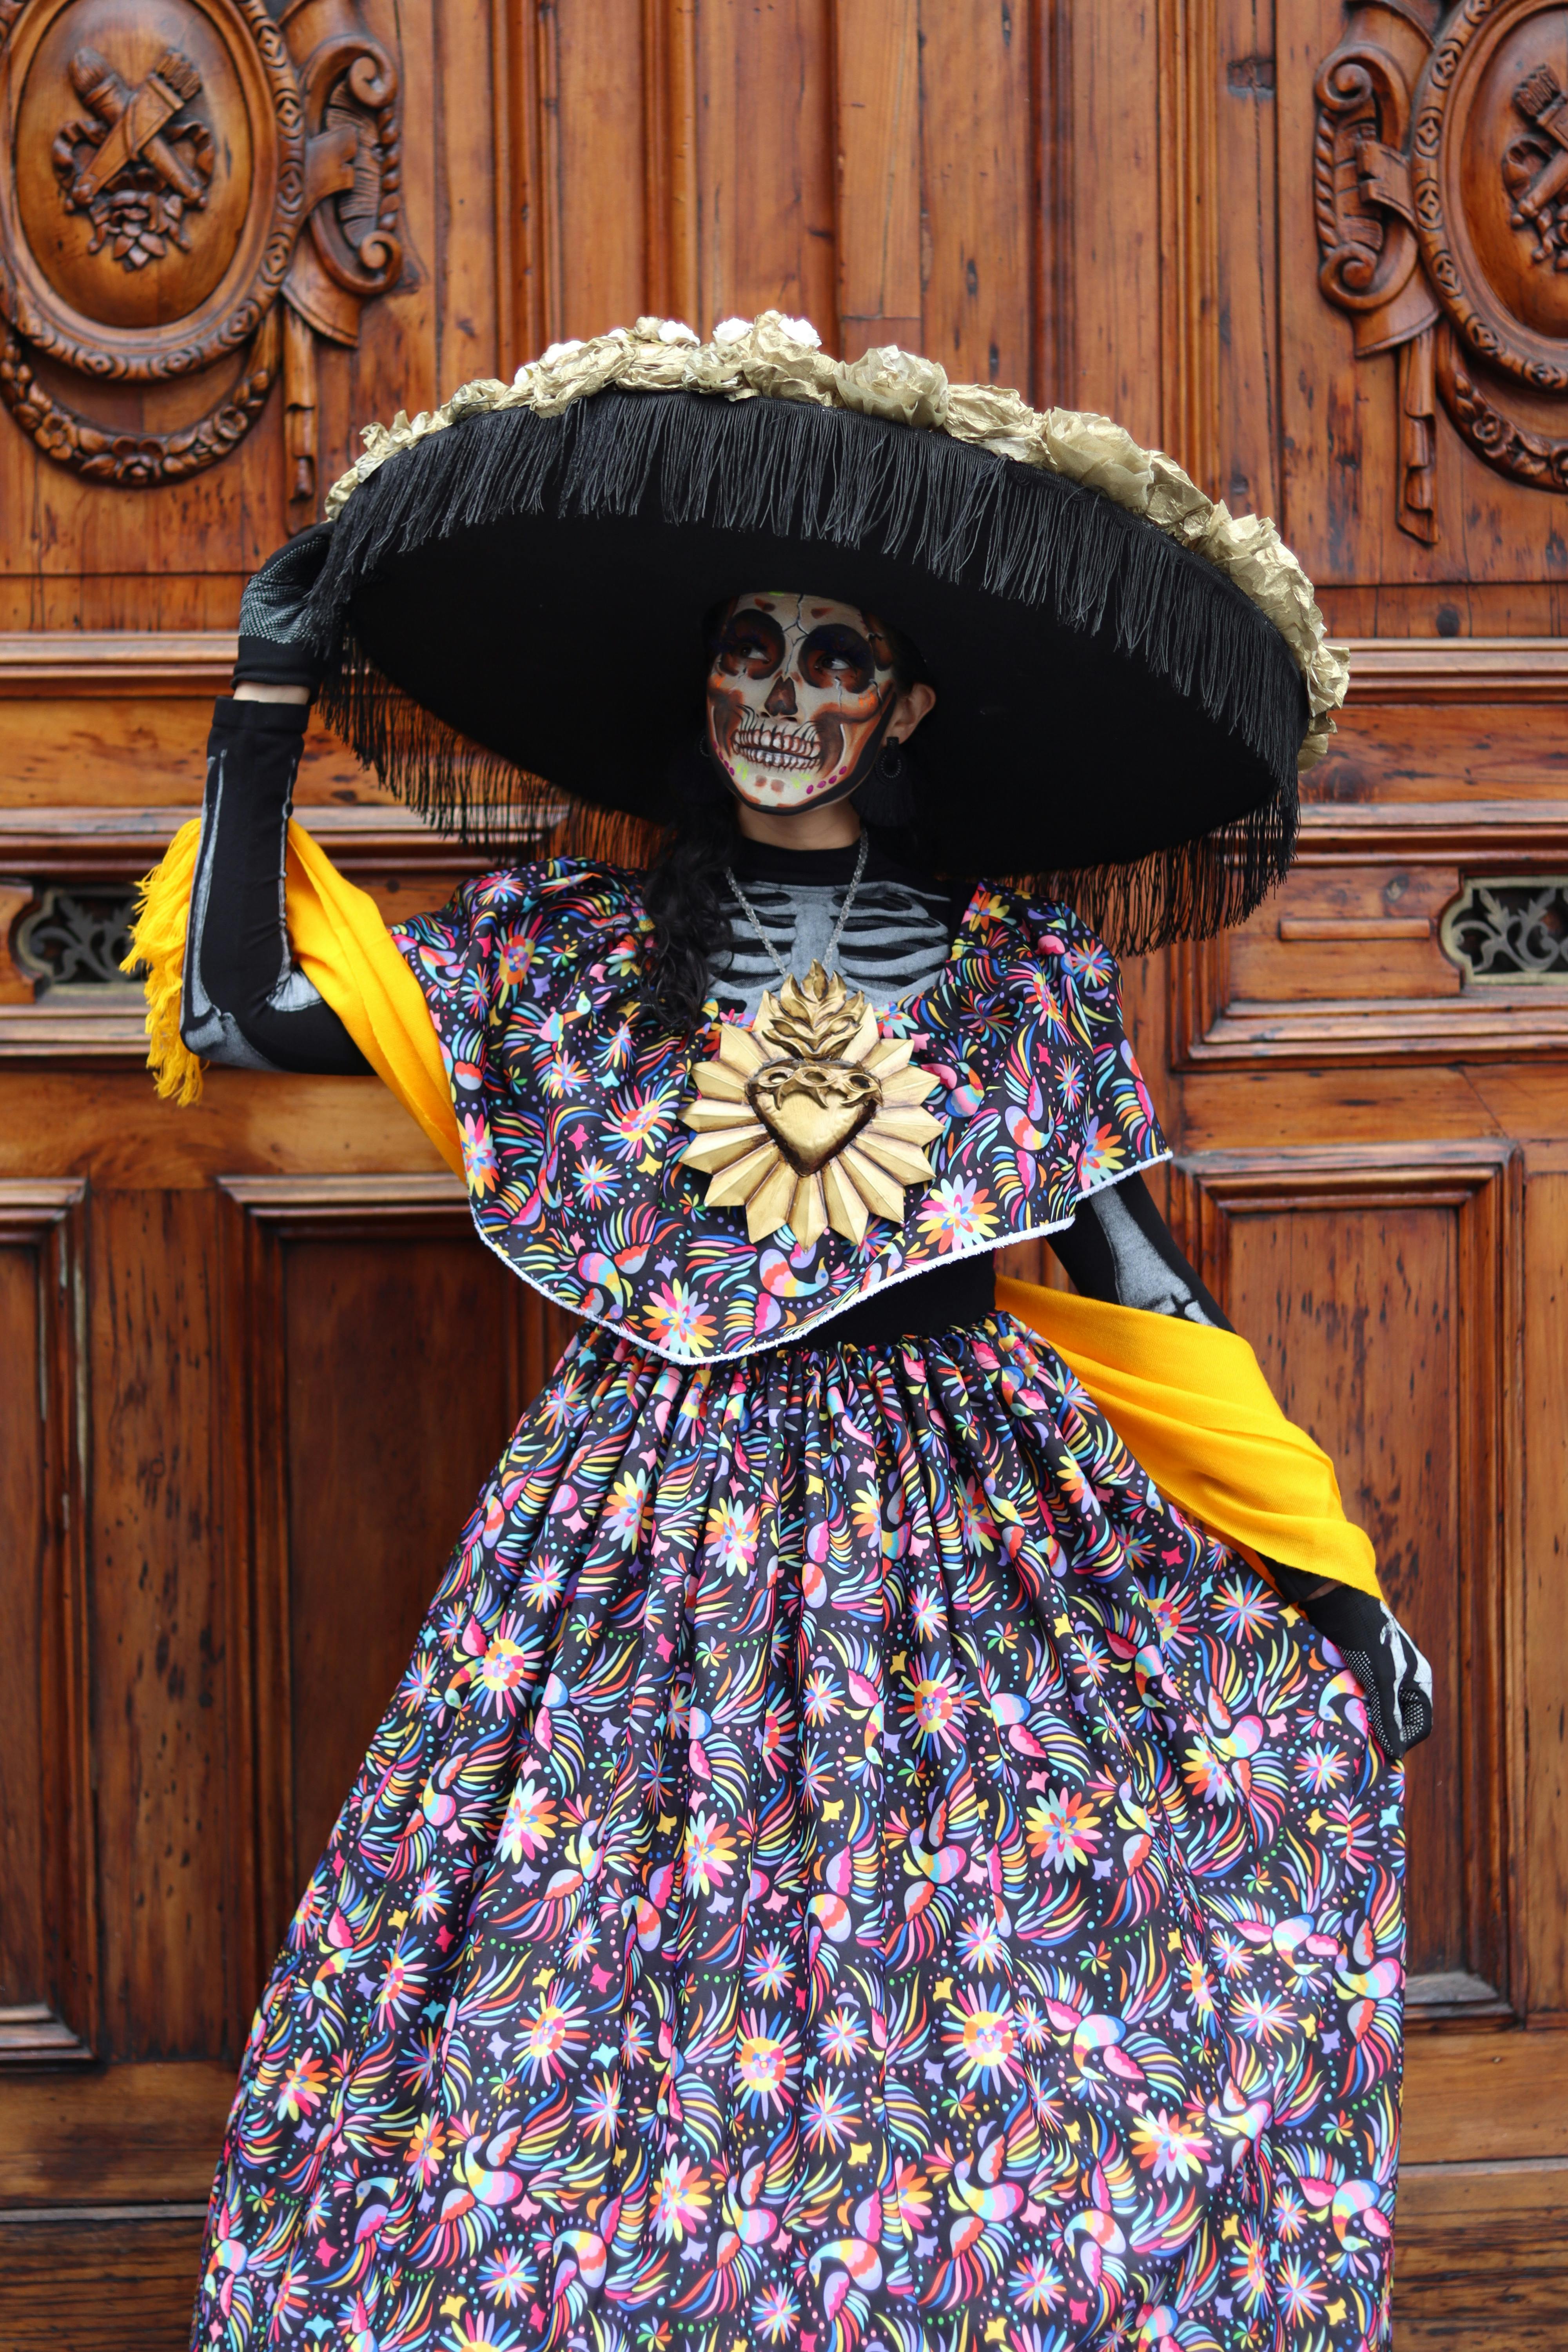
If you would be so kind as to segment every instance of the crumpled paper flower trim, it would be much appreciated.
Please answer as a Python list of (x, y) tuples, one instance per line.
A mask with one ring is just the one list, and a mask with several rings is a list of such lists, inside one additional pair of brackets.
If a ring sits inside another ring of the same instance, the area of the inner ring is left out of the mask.
[(1032, 409), (1010, 388), (951, 382), (940, 363), (891, 345), (872, 349), (851, 363), (830, 359), (811, 324), (771, 310), (752, 321), (726, 320), (705, 344), (679, 321), (648, 318), (591, 340), (557, 342), (508, 383), (482, 378), (464, 385), (441, 407), (363, 428), (364, 453), (328, 493), (326, 517), (334, 520), (356, 488), (396, 452), (474, 415), (523, 406), (548, 416), (605, 389), (692, 391), (738, 400), (758, 396), (808, 401), (949, 435), (1093, 488), (1215, 564), (1260, 609), (1286, 639), (1307, 687), (1310, 719), (1297, 761), (1303, 772), (1322, 757), (1349, 684), (1348, 647), (1329, 640), (1309, 577), (1269, 519), (1232, 516), (1224, 501), (1212, 501), (1164, 452), (1145, 450), (1117, 423), (1092, 412)]

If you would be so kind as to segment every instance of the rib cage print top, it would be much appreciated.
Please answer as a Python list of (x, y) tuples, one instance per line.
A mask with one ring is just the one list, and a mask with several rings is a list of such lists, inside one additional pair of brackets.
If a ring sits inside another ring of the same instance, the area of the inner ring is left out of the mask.
[[(896, 866), (872, 837), (861, 882), (850, 904), (834, 961), (848, 990), (862, 992), (878, 1013), (935, 982), (965, 908), (946, 887)], [(855, 871), (856, 849), (798, 853), (745, 840), (738, 845), (733, 871), (784, 965), (802, 977), (814, 959), (824, 960)], [(732, 946), (715, 960), (712, 986), (720, 1012), (748, 1021), (754, 1019), (763, 992), (779, 988), (778, 970), (739, 905), (725, 894)]]
[(473, 1216), (480, 1237), (524, 1279), (561, 1306), (676, 1362), (722, 1361), (773, 1347), (820, 1325), (883, 1285), (1068, 1223), (1082, 1198), (1169, 1155), (1122, 1025), (1116, 961), (1070, 908), (981, 885), (931, 984), (879, 1013), (882, 1036), (909, 1042), (914, 1062), (938, 1080), (928, 1102), (941, 1130), (926, 1150), (933, 1174), (904, 1191), (902, 1223), (874, 1215), (858, 1243), (829, 1230), (803, 1244), (786, 1228), (753, 1242), (742, 1210), (708, 1204), (706, 1179), (686, 1165), (682, 1112), (696, 1097), (695, 1066), (716, 1055), (723, 1024), (717, 1017), (693, 1034), (670, 1034), (642, 1008), (652, 937), (634, 874), (572, 859), (494, 873), (465, 885), (443, 912), (414, 918), (391, 934), (422, 986), (450, 1077)]

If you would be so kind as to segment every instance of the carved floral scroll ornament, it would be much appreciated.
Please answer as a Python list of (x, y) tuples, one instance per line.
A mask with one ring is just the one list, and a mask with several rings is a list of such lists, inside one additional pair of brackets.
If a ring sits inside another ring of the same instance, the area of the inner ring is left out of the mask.
[(1466, 985), (1549, 982), (1559, 986), (1568, 981), (1568, 881), (1561, 877), (1470, 879), (1444, 912), (1439, 932), (1443, 950), (1460, 967)]
[(356, 344), (363, 305), (390, 289), (402, 273), (396, 63), (359, 18), (357, 0), (290, 0), (273, 16), (261, 0), (162, 0), (154, 12), (131, 0), (0, 0), (0, 396), (46, 455), (91, 478), (129, 486), (176, 479), (222, 459), (251, 427), (282, 373), (291, 518), (297, 526), (316, 512), (315, 341)]
[(1394, 352), (1400, 437), (1399, 527), (1429, 544), (1439, 535), (1435, 495), (1438, 403), (1466, 444), (1498, 472), (1546, 490), (1568, 491), (1568, 7), (1559, 0), (1465, 0), (1445, 11), (1432, 0), (1350, 0), (1348, 35), (1318, 74), (1313, 196), (1323, 297), (1352, 317), (1357, 357)]

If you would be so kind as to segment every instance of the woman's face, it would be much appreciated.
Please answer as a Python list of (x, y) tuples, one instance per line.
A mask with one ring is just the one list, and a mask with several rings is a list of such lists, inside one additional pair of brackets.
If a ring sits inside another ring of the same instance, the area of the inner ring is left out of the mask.
[(858, 783), (862, 761), (900, 696), (890, 647), (875, 618), (840, 601), (795, 593), (757, 592), (736, 597), (726, 613), (707, 683), (708, 724), (712, 749), (737, 796), (757, 810), (784, 814), (827, 804)]

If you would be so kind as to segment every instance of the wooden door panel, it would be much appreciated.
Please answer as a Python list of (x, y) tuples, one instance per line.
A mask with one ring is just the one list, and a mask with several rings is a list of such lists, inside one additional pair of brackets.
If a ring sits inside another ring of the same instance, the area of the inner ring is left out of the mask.
[(1565, 1567), (1568, 1559), (1568, 1445), (1561, 1442), (1568, 1382), (1568, 1131), (1526, 1148), (1524, 1379), (1531, 1432), (1554, 1431), (1557, 1442), (1531, 1444), (1525, 1482), (1524, 1711), (1529, 1728), (1526, 1811), (1520, 1844), (1520, 1871), (1531, 1895), (1526, 1921), (1529, 1997), (1531, 2012), (1560, 2026), (1568, 2017), (1568, 1710), (1563, 1700)]
[[(89, 2230), (78, 2216), (0, 2218), (0, 2338), (10, 2352), (185, 2352), (200, 2255), (205, 2204), (186, 2209), (120, 2207), (95, 2216)], [(61, 2303), (68, 2303), (68, 2317), (62, 2318)]]
[(106, 1191), (89, 1195), (92, 1263), (91, 1381), (95, 1399), (89, 1538), (93, 1563), (92, 1673), (94, 1723), (117, 1726), (115, 1738), (98, 1739), (96, 1799), (102, 1917), (104, 2050), (120, 2059), (185, 2058), (237, 2053), (234, 1921), (225, 1896), (235, 1830), (226, 1775), (233, 1628), (217, 1534), (216, 1452), (222, 1407), (217, 1387), (216, 1202), (209, 1192)]
[(1402, 2143), (1402, 2163), (1416, 2174), (1454, 2162), (1518, 2165), (1520, 2178), (1568, 2161), (1568, 2038), (1550, 2030), (1514, 2032), (1456, 2030), (1416, 2034), (1405, 2052), (1406, 2107)]
[(887, 342), (921, 349), (922, 278), (920, 186), (921, 24), (917, 0), (896, 0), (883, 10), (834, 8), (835, 88), (838, 133), (838, 316), (841, 353), (847, 359)]
[(255, 1725), (251, 1876), (240, 1902), (252, 1924), (241, 2007), (255, 1997), (402, 1672), (452, 1547), (491, 1467), (573, 1328), (487, 1252), (475, 1236), (460, 1185), (445, 1171), (437, 1174), (237, 1176), (222, 1180), (229, 1213), (227, 1265), (235, 1379), (228, 1383), (231, 1512), (230, 1584), (248, 1596), (249, 1634), (244, 1709)]
[(1206, 1277), (1254, 1349), (1283, 1407), (1333, 1456), (1348, 1514), (1372, 1536), (1386, 1594), (1434, 1667), (1436, 1730), (1408, 1768), (1408, 2000), (1413, 2021), (1509, 2011), (1521, 1972), (1510, 1932), (1508, 1822), (1519, 1812), (1518, 1765), (1504, 1698), (1523, 1674), (1506, 1598), (1518, 1585), (1519, 1301), (1521, 1274), (1519, 1158), (1505, 1143), (1295, 1148), (1272, 1153), (1197, 1153), (1181, 1163), (1178, 1213)]
[[(565, 0), (545, 11), (521, 13), (519, 68), (541, 95), (538, 116), (521, 127), (520, 144), (538, 186), (554, 193), (541, 226), (528, 346), (517, 357), (531, 357), (550, 340), (596, 335), (616, 322), (629, 324), (647, 305), (643, 288), (651, 248), (647, 206), (658, 199), (658, 176), (644, 169), (645, 112), (656, 87), (646, 50), (666, 11), (634, 0)], [(598, 168), (578, 169), (584, 149), (593, 151)], [(658, 307), (683, 310), (679, 301)]]
[(95, 1878), (89, 1780), (86, 1595), (84, 1591), (83, 1330), (87, 1289), (84, 1185), (79, 1181), (0, 1183), (0, 1528), (11, 1569), (5, 1580), (5, 1637), (0, 1659), (0, 2072), (42, 2060), (57, 2064), (91, 2057), (98, 2029)]
[(695, 145), (703, 237), (696, 292), (702, 320), (710, 326), (728, 311), (749, 318), (768, 306), (815, 320), (832, 319), (836, 310), (830, 0), (780, 0), (762, 10), (742, 0), (706, 0), (695, 10), (695, 72), (700, 97)]
[[(921, 169), (923, 296), (920, 347), (942, 362), (954, 378), (1005, 383), (1026, 383), (1035, 365), (1031, 293), (1037, 263), (1033, 205), (1016, 203), (1016, 193), (1031, 186), (1037, 169), (1031, 29), (1024, 10), (1005, 6), (978, 11), (966, 0), (924, 0), (919, 13), (921, 80)], [(858, 238), (865, 233), (858, 221), (850, 232)]]
[[(226, 677), (241, 581), (308, 509), (290, 493), (313, 432), (318, 492), (355, 453), (358, 426), (650, 309), (712, 325), (767, 304), (812, 316), (831, 349), (899, 339), (967, 376), (1112, 413), (1244, 512), (1273, 511), (1322, 584), (1330, 625), (1354, 635), (1355, 692), (1327, 760), (1307, 782), (1301, 864), (1241, 936), (1128, 966), (1138, 1045), (1181, 1164), (1172, 1210), (1293, 1405), (1332, 1449), (1442, 1680), (1439, 1735), (1411, 1761), (1412, 1958), (1422, 1994), (1458, 1974), (1492, 1989), (1495, 2004), (1415, 2001), (1399, 2232), (1398, 2352), (1459, 2339), (1533, 2347), (1568, 2293), (1558, 2188), (1568, 2156), (1568, 1736), (1562, 1604), (1568, 988), (1478, 989), (1443, 952), (1437, 919), (1473, 877), (1568, 875), (1563, 496), (1502, 476), (1451, 423), (1401, 409), (1408, 362), (1368, 352), (1319, 279), (1320, 71), (1353, 22), (1414, 58), (1434, 8), (1066, 0), (977, 13), (956, 0), (798, 0), (768, 9), (679, 0), (335, 0), (397, 59), (401, 268), (395, 282), (277, 386), (232, 456), (184, 479), (135, 488), (55, 463), (7, 407), (0, 424), (0, 1345), (23, 1378), (0, 1386), (1, 1499), (29, 1534), (14, 1610), (39, 1659), (0, 1662), (0, 1769), (33, 1791), (5, 1832), (0, 2002), (42, 2008), (55, 2063), (0, 2062), (0, 2209), (79, 2216), (0, 2225), (0, 2343), (39, 2341), (39, 2282), (73, 2264), (84, 2279), (81, 2342), (176, 2348), (184, 2336), (192, 2248), (248, 2007), (478, 1484), (566, 1332), (468, 1239), (457, 1192), (420, 1134), (374, 1084), (213, 1075), (200, 1108), (176, 1116), (145, 1085), (138, 1013), (124, 996), (33, 996), (6, 957), (17, 920), (45, 887), (130, 882), (198, 801), (209, 698)], [(323, 843), (390, 915), (440, 899), (474, 860), (420, 834), (321, 729), (310, 732), (299, 801)], [(1401, 524), (1406, 471), (1430, 423), (1437, 538)], [(26, 1397), (41, 1351), (48, 1381), (80, 1407), (34, 1422)]]
[(302, 1885), (321, 1851), (402, 1673), (451, 1547), (512, 1427), (520, 1286), (477, 1242), (462, 1204), (453, 1204), (437, 1233), (382, 1241), (368, 1217), (354, 1237), (282, 1243), (285, 1454), (288, 1469), (288, 1607), (295, 1882)]
[(49, 2211), (76, 2205), (96, 2211), (124, 2205), (204, 2203), (211, 2188), (214, 2165), (234, 2090), (235, 2065), (226, 2061), (109, 2064), (100, 2069), (41, 2067), (9, 2072), (0, 2083), (0, 2112), (6, 2127), (0, 2147), (0, 2210)]
[(1394, 2352), (1439, 2352), (1472, 2346), (1497, 2352), (1550, 2352), (1562, 2339), (1562, 2248), (1568, 2223), (1568, 2037), (1551, 2032), (1469, 2035), (1447, 2032), (1415, 2035), (1406, 2046), (1405, 2114), (1396, 2222)]
[(47, 1824), (24, 1793), (38, 1788), (45, 1744), (40, 1667), (45, 1645), (46, 1584), (53, 1549), (43, 1416), (39, 1412), (41, 1269), (36, 1244), (12, 1243), (0, 1253), (0, 1359), (9, 1369), (4, 1401), (5, 1426), (0, 1439), (0, 1522), (25, 1569), (8, 1593), (9, 1639), (0, 1657), (0, 1786), (7, 1793), (0, 1819), (0, 1858), (8, 1896), (0, 1916), (0, 2047), (4, 2047), (32, 2007), (49, 2014)]
[(1563, 2171), (1503, 2163), (1441, 2165), (1426, 2172), (1402, 2171), (1399, 2198), (1394, 2352), (1451, 2352), (1456, 2346), (1506, 2347), (1506, 2352), (1555, 2352), (1562, 2340), (1561, 2242), (1568, 2211)]
[[(1552, 878), (1568, 863), (1568, 813), (1562, 740), (1568, 674), (1561, 647), (1479, 648), (1440, 678), (1434, 649), (1373, 646), (1352, 647), (1356, 685), (1327, 761), (1309, 780), (1298, 861), (1281, 888), (1239, 932), (1172, 955), (1173, 1051), (1182, 1068), (1430, 1063), (1545, 1061), (1544, 1085), (1568, 1041), (1568, 996), (1560, 986), (1476, 981), (1446, 949), (1443, 919), (1472, 883)], [(1415, 698), (1441, 690), (1441, 701), (1425, 708)], [(1552, 1117), (1542, 1098), (1538, 1123), (1549, 1129)]]

